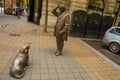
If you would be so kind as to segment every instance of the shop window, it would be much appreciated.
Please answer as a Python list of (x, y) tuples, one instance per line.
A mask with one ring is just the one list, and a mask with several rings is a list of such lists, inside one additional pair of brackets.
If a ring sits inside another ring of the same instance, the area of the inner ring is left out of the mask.
[(91, 13), (99, 13), (101, 16), (103, 14), (104, 8), (104, 1), (102, 0), (89, 0), (88, 11), (89, 15)]
[(23, 9), (24, 3), (23, 5), (24, 0), (4, 0), (5, 4), (4, 2), (5, 13), (8, 14), (16, 14), (16, 6), (19, 5), (20, 5), (21, 9)]
[(12, 0), (5, 0), (5, 13), (11, 14), (12, 10)]

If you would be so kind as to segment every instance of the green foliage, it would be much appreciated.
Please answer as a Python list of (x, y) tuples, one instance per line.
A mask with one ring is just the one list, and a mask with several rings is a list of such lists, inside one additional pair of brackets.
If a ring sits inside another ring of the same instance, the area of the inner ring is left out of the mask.
[(26, 6), (29, 5), (29, 0), (24, 0), (24, 3)]
[(0, 0), (0, 2), (1, 4), (3, 0)]

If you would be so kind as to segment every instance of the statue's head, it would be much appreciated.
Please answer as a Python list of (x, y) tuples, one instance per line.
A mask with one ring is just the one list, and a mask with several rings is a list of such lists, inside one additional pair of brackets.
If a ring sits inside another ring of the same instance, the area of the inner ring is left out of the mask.
[(20, 52), (24, 53), (28, 52), (28, 51), (30, 47), (30, 45), (28, 44), (23, 46), (22, 47), (20, 50)]
[(59, 14), (64, 13), (62, 12), (66, 11), (66, 6), (63, 4), (61, 3), (57, 5), (57, 9), (58, 7), (57, 11)]

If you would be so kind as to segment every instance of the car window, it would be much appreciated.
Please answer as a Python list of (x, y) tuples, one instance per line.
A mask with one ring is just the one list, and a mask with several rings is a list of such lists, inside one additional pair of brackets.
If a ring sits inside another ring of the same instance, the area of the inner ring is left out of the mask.
[(115, 33), (118, 35), (120, 35), (120, 28), (115, 28)]
[(109, 31), (109, 32), (120, 36), (120, 28), (114, 28)]
[(118, 33), (120, 33), (120, 28), (115, 28), (115, 31)]
[(112, 28), (109, 32), (111, 33), (115, 33), (114, 27), (113, 30)]

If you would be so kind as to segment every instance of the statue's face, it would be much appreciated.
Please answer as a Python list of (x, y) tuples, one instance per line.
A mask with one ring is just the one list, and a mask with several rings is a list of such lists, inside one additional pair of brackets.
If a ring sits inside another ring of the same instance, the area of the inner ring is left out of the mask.
[(57, 10), (56, 11), (59, 15), (63, 13), (66, 9), (66, 8), (62, 6), (58, 6)]

